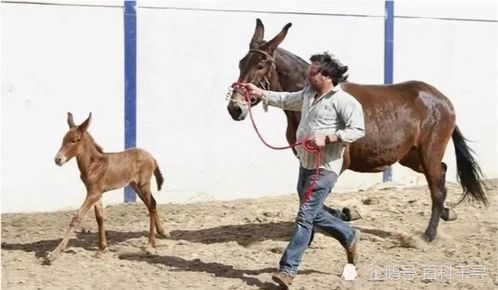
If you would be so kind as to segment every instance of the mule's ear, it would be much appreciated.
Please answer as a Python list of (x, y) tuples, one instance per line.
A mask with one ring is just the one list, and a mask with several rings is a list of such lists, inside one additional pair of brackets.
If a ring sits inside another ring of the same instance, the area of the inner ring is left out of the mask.
[(264, 45), (264, 48), (268, 50), (270, 53), (274, 51), (278, 46), (285, 38), (288, 30), (292, 25), (292, 23), (287, 23), (289, 24), (286, 24), (280, 33), (274, 37), (274, 38)]
[(92, 114), (90, 113), (88, 118), (80, 125), (79, 125), (78, 129), (82, 132), (86, 132), (90, 124), (91, 120), (91, 118)]
[(252, 49), (256, 47), (257, 42), (263, 40), (264, 34), (264, 26), (261, 20), (258, 18), (256, 21), (256, 26), (255, 31), (250, 43), (250, 49)]
[(73, 116), (69, 111), (67, 114), (67, 122), (69, 126), (70, 129), (75, 127), (76, 126), (74, 122)]

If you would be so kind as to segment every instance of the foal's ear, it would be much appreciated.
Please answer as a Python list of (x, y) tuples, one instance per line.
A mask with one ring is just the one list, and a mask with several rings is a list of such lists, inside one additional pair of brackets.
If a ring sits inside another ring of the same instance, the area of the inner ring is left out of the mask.
[(268, 50), (271, 54), (285, 38), (288, 30), (292, 25), (292, 23), (287, 23), (289, 24), (286, 24), (280, 33), (274, 37), (274, 38), (264, 45), (264, 48)]
[(88, 118), (80, 125), (79, 125), (78, 129), (82, 132), (86, 132), (90, 124), (91, 120), (91, 118), (92, 114), (90, 113)]
[(264, 26), (261, 20), (258, 18), (256, 21), (256, 26), (255, 31), (251, 40), (250, 45), (250, 49), (254, 49), (256, 46), (257, 42), (263, 40), (264, 36)]
[(73, 119), (73, 115), (69, 112), (67, 114), (67, 122), (69, 126), (70, 129), (75, 127), (76, 126)]

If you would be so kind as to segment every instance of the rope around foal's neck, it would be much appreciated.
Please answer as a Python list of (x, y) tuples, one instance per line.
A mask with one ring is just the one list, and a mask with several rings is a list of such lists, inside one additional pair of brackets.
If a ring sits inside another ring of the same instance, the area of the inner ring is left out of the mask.
[(306, 151), (315, 155), (316, 164), (315, 167), (315, 173), (312, 179), (312, 183), (311, 184), (306, 191), (304, 195), (304, 202), (307, 202), (311, 197), (316, 186), (319, 174), (319, 170), (321, 162), (321, 153), (319, 148), (311, 145), (309, 139), (305, 137), (301, 140), (297, 141), (293, 144), (286, 146), (279, 147), (273, 146), (267, 143), (260, 133), (255, 123), (252, 112), (251, 105), (251, 99), (249, 93), (245, 87), (241, 83), (237, 82), (232, 85), (232, 89), (236, 90), (244, 96), (246, 100), (251, 121), (254, 128), (258, 136), (263, 143), (268, 147), (275, 150), (281, 150), (293, 148), (302, 145)]

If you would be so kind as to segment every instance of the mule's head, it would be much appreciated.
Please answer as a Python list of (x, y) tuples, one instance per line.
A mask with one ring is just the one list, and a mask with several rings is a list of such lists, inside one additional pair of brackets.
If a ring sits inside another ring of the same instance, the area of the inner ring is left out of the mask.
[(72, 114), (68, 112), (67, 121), (69, 127), (69, 131), (65, 135), (63, 139), (61, 147), (55, 157), (55, 163), (60, 166), (67, 162), (72, 158), (79, 155), (83, 152), (84, 148), (83, 142), (84, 144), (85, 135), (90, 124), (91, 118), (91, 112), (88, 118), (84, 122), (78, 126), (75, 125)]
[[(284, 40), (291, 23), (286, 24), (280, 33), (275, 36), (271, 41), (263, 41), (264, 33), (264, 26), (260, 19), (256, 20), (256, 28), (249, 45), (249, 51), (239, 62), (239, 68), (240, 72), (238, 82), (245, 83), (252, 83), (263, 89), (269, 90), (275, 86), (274, 82), (279, 80), (276, 76), (276, 69), (275, 52), (279, 44)], [(245, 93), (236, 87), (232, 91), (227, 108), (232, 118), (237, 121), (244, 120), (247, 115), (249, 106), (253, 106), (259, 103), (260, 99), (253, 99), (247, 100)]]

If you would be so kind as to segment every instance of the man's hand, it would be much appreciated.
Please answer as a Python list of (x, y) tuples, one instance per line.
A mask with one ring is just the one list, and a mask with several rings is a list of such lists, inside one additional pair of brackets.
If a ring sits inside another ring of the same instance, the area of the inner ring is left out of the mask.
[(318, 148), (324, 147), (325, 145), (325, 140), (326, 136), (320, 135), (318, 135), (308, 139), (309, 145), (311, 145), (311, 147)]
[(249, 94), (250, 97), (255, 97), (259, 99), (261, 99), (264, 93), (264, 91), (253, 84), (251, 83), (242, 83), (242, 84)]
[(322, 135), (318, 135), (313, 137), (308, 140), (309, 144), (313, 147), (320, 148), (324, 147), (326, 144), (338, 142), (339, 139), (338, 139), (337, 135), (333, 134), (331, 135), (326, 136)]
[(331, 134), (333, 135), (328, 135), (326, 140), (326, 144), (331, 143), (339, 142), (339, 137), (335, 134)]

